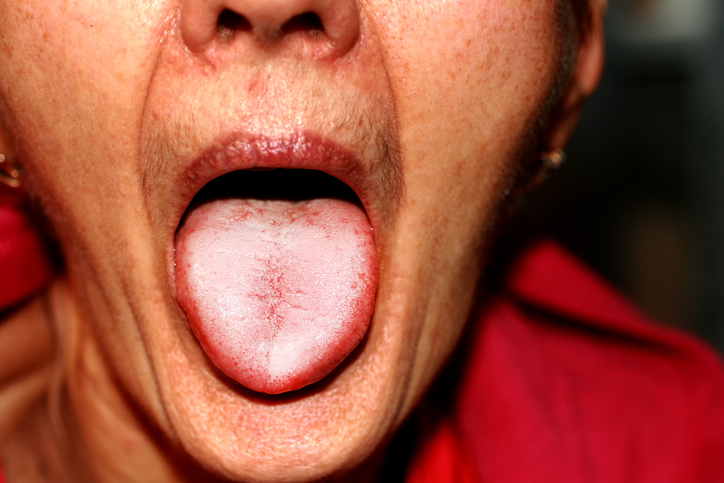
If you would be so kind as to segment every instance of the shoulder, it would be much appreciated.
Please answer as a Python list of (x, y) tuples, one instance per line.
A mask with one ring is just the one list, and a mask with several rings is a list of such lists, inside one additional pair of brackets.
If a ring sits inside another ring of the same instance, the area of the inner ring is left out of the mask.
[(542, 242), (523, 254), (513, 266), (509, 274), (500, 306), (506, 306), (510, 316), (526, 328), (541, 349), (547, 352), (551, 362), (567, 366), (572, 365), (580, 371), (596, 370), (602, 379), (626, 380), (654, 384), (674, 391), (700, 384), (724, 393), (724, 371), (720, 359), (708, 346), (688, 335), (652, 323), (620, 294), (579, 261), (553, 242)]
[(472, 358), (462, 387), (458, 418), (476, 453), (486, 460), (484, 477), (496, 481), (711, 481), (724, 477), (724, 467), (718, 459), (724, 448), (724, 372), (719, 358), (708, 347), (688, 336), (652, 324), (624, 298), (556, 244), (546, 241), (519, 257), (508, 272), (503, 293), (487, 305), (479, 319)]

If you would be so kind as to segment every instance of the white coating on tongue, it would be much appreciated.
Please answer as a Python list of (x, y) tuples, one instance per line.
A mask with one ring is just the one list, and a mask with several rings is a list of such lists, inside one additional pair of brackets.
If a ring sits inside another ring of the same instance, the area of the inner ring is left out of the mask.
[(251, 390), (274, 394), (298, 389), (324, 378), (355, 348), (365, 335), (371, 318), (377, 281), (377, 260), (371, 226), (363, 210), (354, 204), (342, 200), (322, 199), (301, 202), (231, 199), (209, 202), (190, 212), (176, 239), (176, 263), (177, 299), (187, 314), (191, 328), (211, 361), (226, 374)]

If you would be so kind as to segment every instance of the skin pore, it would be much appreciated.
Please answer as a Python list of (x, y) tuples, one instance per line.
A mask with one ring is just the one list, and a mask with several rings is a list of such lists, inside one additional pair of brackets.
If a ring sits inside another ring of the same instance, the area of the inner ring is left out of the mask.
[[(0, 152), (24, 166), (27, 186), (56, 239), (65, 266), (48, 293), (11, 315), (0, 328), (0, 460), (9, 481), (202, 481), (218, 477), (239, 481), (308, 481), (342, 474), (347, 482), (371, 477), (376, 451), (410, 413), (453, 350), (468, 315), (490, 233), (521, 160), (540, 147), (561, 147), (573, 130), (582, 102), (596, 86), (602, 63), (601, 20), (604, 2), (593, 2), (590, 29), (577, 37), (569, 8), (554, 0), (411, 0), (272, 0), (0, 0)], [(332, 375), (306, 389), (277, 397), (258, 395), (235, 384), (215, 371), (192, 333), (174, 295), (174, 235), (191, 198), (204, 184), (228, 170), (254, 167), (242, 158), (235, 166), (221, 166), (208, 156), (237, 143), (267, 146), (301, 140), (329, 141), (352, 155), (351, 166), (320, 166), (312, 159), (304, 166), (328, 171), (354, 187), (373, 225), (380, 269), (374, 313), (365, 341)], [(565, 85), (543, 131), (537, 126), (557, 85)], [(316, 13), (323, 30), (315, 23), (284, 24), (304, 12)], [(560, 78), (572, 45), (576, 55), (567, 78)]]

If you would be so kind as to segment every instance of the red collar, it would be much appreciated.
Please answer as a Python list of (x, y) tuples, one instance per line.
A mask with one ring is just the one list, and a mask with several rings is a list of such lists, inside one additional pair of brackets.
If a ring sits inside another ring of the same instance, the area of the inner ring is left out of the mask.
[(41, 237), (33, 222), (26, 212), (15, 205), (5, 204), (0, 204), (0, 312), (13, 307), (25, 300), (46, 286), (50, 282), (52, 275), (52, 265)]

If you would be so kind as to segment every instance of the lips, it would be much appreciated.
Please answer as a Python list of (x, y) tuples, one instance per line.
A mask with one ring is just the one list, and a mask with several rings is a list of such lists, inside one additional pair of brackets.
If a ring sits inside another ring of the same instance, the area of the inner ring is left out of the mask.
[(242, 385), (255, 391), (273, 394), (297, 390), (328, 376), (353, 350), (366, 334), (373, 312), (378, 272), (373, 210), (365, 209), (371, 179), (363, 165), (348, 151), (333, 143), (300, 134), (282, 139), (236, 138), (192, 162), (179, 186), (194, 195), (176, 232), (174, 277), (177, 298), (201, 347), (215, 366)]

